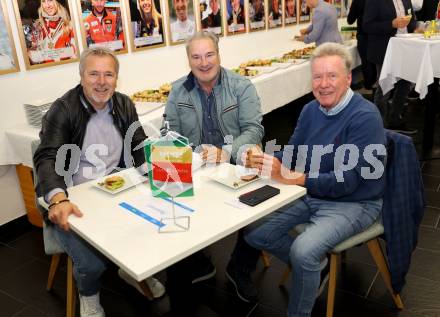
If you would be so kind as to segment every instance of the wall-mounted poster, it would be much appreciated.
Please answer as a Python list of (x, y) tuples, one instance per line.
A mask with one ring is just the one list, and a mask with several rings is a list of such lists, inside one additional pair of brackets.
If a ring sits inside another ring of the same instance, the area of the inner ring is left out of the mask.
[(83, 35), (83, 40), (84, 46), (89, 48), (98, 47), (106, 47), (118, 53), (123, 53), (127, 52), (126, 38), (123, 23), (123, 12), (121, 9), (121, 2), (118, 0), (109, 1), (105, 0), (78, 0), (79, 6), (80, 16), (82, 20), (81, 28)]
[(196, 30), (196, 26), (194, 12), (194, 8), (192, 0), (167, 0), (169, 17), (168, 19), (170, 34), (170, 40), (171, 44), (176, 44), (184, 42), (187, 38), (194, 34)]
[(161, 46), (165, 45), (164, 27), (163, 24), (161, 1), (157, 0), (128, 0), (129, 15), (130, 17), (130, 30), (132, 35), (131, 39), (132, 39), (131, 45), (133, 51), (146, 49), (148, 48)]
[(227, 34), (237, 34), (242, 33), (246, 31), (245, 24), (245, 17), (244, 4), (243, 0), (226, 0), (227, 4)]
[(310, 9), (307, 5), (307, 1), (305, 0), (299, 0), (300, 5), (299, 10), (299, 21), (302, 22), (306, 22), (310, 21)]
[(296, 0), (285, 0), (285, 6), (284, 10), (285, 18), (285, 25), (287, 25), (297, 23), (297, 13)]
[(14, 4), (18, 27), (24, 57), (27, 69), (31, 69), (49, 66), (76, 61), (78, 60), (78, 47), (75, 35), (73, 22), (71, 19), (71, 9), (67, 0), (14, 0)]
[(200, 0), (199, 4), (200, 10), (200, 14), (201, 30), (207, 30), (214, 33), (218, 35), (223, 35), (222, 20), (221, 0)]
[(282, 26), (282, 12), (281, 1), (279, 0), (268, 0), (269, 4), (269, 18), (268, 16), (269, 24), (269, 28), (273, 28)]
[(19, 70), (13, 39), (9, 22), (8, 15), (5, 0), (1, 0), (0, 7), (0, 75), (15, 72)]
[(262, 30), (266, 28), (266, 22), (265, 5), (264, 0), (249, 0), (249, 28), (251, 31)]

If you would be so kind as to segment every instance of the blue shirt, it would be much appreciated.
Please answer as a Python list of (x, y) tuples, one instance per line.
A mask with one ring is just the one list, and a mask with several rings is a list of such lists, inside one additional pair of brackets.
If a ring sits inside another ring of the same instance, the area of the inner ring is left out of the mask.
[[(193, 78), (198, 91), (202, 107), (202, 112), (203, 116), (202, 121), (202, 137), (201, 144), (206, 144), (215, 146), (221, 148), (224, 144), (224, 139), (220, 129), (217, 114), (216, 98), (213, 89), (208, 96), (203, 90), (198, 83), (196, 78)], [(220, 84), (220, 75), (217, 81), (216, 86)]]

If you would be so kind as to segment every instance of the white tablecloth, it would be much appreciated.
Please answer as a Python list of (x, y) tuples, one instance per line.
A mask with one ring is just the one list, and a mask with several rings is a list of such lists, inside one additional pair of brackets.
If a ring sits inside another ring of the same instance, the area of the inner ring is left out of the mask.
[[(287, 68), (279, 69), (269, 73), (265, 73), (252, 79), (261, 100), (263, 114), (268, 113), (293, 101), (311, 92), (311, 82), (310, 61), (297, 65), (293, 65)], [(25, 125), (21, 125), (6, 130), (7, 138), (9, 142), (8, 157), (8, 161), (32, 167), (31, 142), (38, 138), (39, 129)], [(162, 124), (164, 107), (159, 108), (151, 112), (142, 115), (145, 111), (144, 105), (138, 108), (140, 122), (144, 128), (145, 132), (148, 136), (158, 136), (158, 129)], [(360, 59), (356, 47), (356, 42), (351, 42), (348, 47), (353, 57), (353, 67), (360, 65)]]
[(379, 82), (384, 94), (391, 90), (399, 79), (404, 79), (416, 84), (415, 89), (420, 95), (422, 100), (426, 95), (428, 90), (428, 86), (433, 83), (434, 77), (440, 77), (440, 40), (428, 40), (421, 38), (403, 38), (393, 37), (389, 42), (381, 72)]

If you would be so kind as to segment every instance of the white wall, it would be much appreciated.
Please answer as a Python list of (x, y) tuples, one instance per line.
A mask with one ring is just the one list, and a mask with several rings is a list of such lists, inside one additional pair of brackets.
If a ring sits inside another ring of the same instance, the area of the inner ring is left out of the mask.
[[(5, 130), (18, 124), (27, 123), (22, 104), (43, 100), (51, 101), (60, 96), (79, 82), (78, 63), (74, 63), (33, 70), (26, 72), (20, 48), (15, 18), (12, 8), (11, 1), (7, 1), (9, 17), (12, 22), (12, 31), (22, 72), (0, 76), (0, 198), (2, 205), (0, 212), (0, 225), (18, 217), (24, 213), (24, 208), (14, 168), (5, 167), (1, 166), (19, 163), (13, 160), (13, 156), (8, 154), (9, 149), (5, 134)], [(119, 55), (121, 65), (118, 86), (119, 91), (130, 94), (138, 90), (150, 88), (156, 88), (161, 84), (172, 81), (189, 72), (184, 45), (178, 45)], [(249, 59), (271, 57), (295, 48), (299, 43), (292, 40), (293, 36), (305, 25), (294, 26), (220, 38), (220, 51), (223, 67), (235, 67)], [(75, 9), (74, 19), (78, 21)]]

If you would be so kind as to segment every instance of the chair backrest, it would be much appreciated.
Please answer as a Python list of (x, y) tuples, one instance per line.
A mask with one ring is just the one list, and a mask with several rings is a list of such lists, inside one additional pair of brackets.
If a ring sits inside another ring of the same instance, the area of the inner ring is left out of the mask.
[[(43, 217), (43, 237), (45, 253), (49, 255), (57, 254), (65, 252), (59, 243), (54, 234), (54, 228), (52, 224), (47, 224)], [(32, 141), (31, 146), (32, 156), (34, 154), (40, 143), (40, 139)], [(38, 211), (42, 214), (42, 217), (47, 211), (40, 205), (38, 201), (38, 197), (36, 197), (35, 203)], [(35, 186), (38, 182), (38, 176), (36, 172), (35, 167), (33, 173), (33, 178)]]

